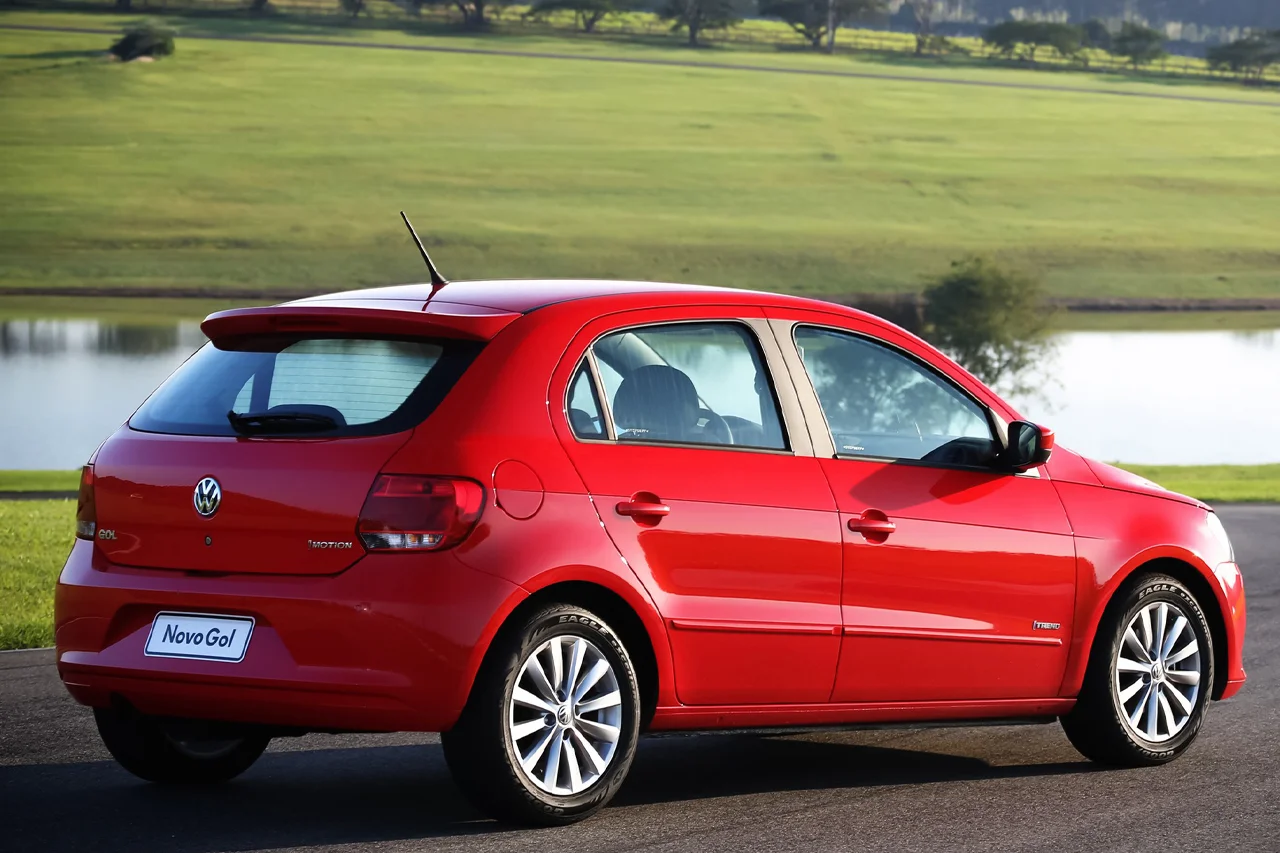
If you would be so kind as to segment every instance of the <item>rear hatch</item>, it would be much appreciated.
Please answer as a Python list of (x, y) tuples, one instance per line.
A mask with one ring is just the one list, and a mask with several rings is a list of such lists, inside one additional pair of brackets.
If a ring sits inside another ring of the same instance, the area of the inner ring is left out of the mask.
[(99, 451), (92, 467), (98, 548), (114, 563), (130, 566), (217, 573), (332, 574), (347, 568), (365, 552), (355, 531), (363, 504), (379, 471), (460, 378), (482, 346), (481, 340), (458, 337), (458, 330), (424, 325), (418, 337), (399, 327), (395, 336), (377, 335), (365, 311), (361, 323), (342, 324), (329, 313), (322, 330), (309, 331), (301, 320), (275, 326), (252, 314), (244, 323), (205, 323), (215, 336), (165, 382)]

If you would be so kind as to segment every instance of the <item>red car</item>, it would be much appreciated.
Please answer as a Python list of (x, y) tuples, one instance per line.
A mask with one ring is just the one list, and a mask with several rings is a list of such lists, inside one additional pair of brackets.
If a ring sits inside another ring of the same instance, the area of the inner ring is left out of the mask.
[(397, 286), (212, 314), (201, 327), (210, 340), (101, 446), (83, 472), (75, 544), (56, 590), (57, 669), (74, 698), (92, 707), (106, 747), (131, 773), (156, 782), (221, 782), (247, 769), (275, 736), (340, 731), (438, 731), (455, 780), (481, 809), (503, 820), (566, 824), (602, 808), (622, 784), (644, 731), (1059, 720), (1085, 756), (1110, 765), (1154, 765), (1175, 759), (1198, 735), (1210, 699), (1229, 698), (1244, 684), (1245, 593), (1229, 539), (1210, 507), (1064, 449), (928, 343), (876, 317), (823, 302), (729, 289), (629, 282), (523, 281)]

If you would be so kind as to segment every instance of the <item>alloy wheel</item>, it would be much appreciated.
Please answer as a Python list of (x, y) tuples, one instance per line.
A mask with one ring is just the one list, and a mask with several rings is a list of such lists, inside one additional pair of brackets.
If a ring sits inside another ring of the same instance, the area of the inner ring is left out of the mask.
[(1126, 627), (1115, 661), (1113, 684), (1114, 697), (1127, 728), (1140, 739), (1154, 743), (1167, 741), (1181, 733), (1191, 719), (1199, 696), (1203, 669), (1199, 643), (1190, 619), (1177, 604), (1162, 601), (1146, 605), (1135, 614)]
[(614, 757), (621, 734), (622, 698), (618, 678), (611, 663), (594, 643), (577, 635), (559, 635), (544, 642), (522, 663), (508, 707), (508, 724), (512, 744), (524, 775), (538, 788), (553, 795), (568, 796), (583, 793), (600, 779)]

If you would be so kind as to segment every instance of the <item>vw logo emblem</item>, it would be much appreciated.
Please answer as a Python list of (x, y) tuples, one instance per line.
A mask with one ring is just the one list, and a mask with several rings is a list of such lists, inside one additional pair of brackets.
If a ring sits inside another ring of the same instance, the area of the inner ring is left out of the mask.
[(199, 481), (194, 489), (193, 503), (196, 510), (203, 517), (211, 517), (217, 512), (221, 501), (221, 491), (219, 483), (213, 477), (206, 477)]

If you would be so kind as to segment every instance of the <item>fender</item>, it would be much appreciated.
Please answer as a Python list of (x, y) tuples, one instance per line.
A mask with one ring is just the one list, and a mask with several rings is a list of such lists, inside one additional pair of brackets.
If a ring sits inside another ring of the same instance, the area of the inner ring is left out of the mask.
[[(1193, 567), (1207, 582), (1214, 594), (1217, 607), (1226, 625), (1227, 657), (1229, 662), (1239, 659), (1238, 640), (1233, 643), (1233, 613), (1243, 611), (1242, 602), (1233, 601), (1233, 588), (1240, 590), (1239, 597), (1243, 595), (1241, 584), (1223, 578), (1196, 553), (1182, 546), (1165, 544), (1146, 548), (1125, 561), (1120, 568), (1109, 575), (1083, 553), (1078, 552), (1078, 581), (1082, 588), (1078, 592), (1078, 601), (1088, 600), (1087, 609), (1078, 611), (1075, 620), (1078, 630), (1073, 642), (1059, 696), (1076, 696), (1082, 686), (1096, 634), (1107, 607), (1111, 604), (1120, 588), (1147, 564), (1160, 559), (1172, 559)], [(1229, 666), (1228, 679), (1236, 679)], [(1092, 589), (1085, 593), (1085, 585), (1092, 585)], [(1238, 581), (1238, 571), (1234, 571), (1234, 576)]]

